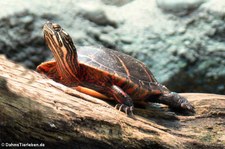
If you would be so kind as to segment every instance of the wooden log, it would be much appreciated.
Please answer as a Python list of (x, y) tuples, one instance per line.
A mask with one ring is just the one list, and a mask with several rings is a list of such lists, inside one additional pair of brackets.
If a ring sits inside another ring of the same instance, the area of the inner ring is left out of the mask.
[(134, 118), (127, 117), (125, 113), (119, 111), (114, 108), (115, 103), (109, 103), (63, 86), (61, 86), (73, 95), (67, 94), (60, 89), (54, 87), (49, 83), (49, 79), (31, 70), (25, 68), (6, 59), (4, 56), (0, 56), (0, 143), (3, 143), (3, 147), (12, 143), (43, 143), (48, 148), (142, 148), (225, 148), (225, 95), (190, 93), (183, 94), (196, 108), (196, 113), (193, 115), (182, 115), (182, 113), (174, 113), (164, 106), (158, 106), (150, 104), (147, 109), (143, 109), (135, 108), (134, 114)]

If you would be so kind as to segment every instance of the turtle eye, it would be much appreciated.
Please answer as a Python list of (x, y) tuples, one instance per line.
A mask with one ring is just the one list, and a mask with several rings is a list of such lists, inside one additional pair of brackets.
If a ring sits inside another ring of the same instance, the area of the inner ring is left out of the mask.
[(55, 23), (53, 23), (52, 26), (55, 31), (60, 31), (61, 30), (61, 26)]

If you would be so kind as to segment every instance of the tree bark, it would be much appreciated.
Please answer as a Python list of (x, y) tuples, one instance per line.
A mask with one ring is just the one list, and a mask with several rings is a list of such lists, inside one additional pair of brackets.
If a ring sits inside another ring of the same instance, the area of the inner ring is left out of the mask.
[(115, 102), (107, 102), (81, 93), (75, 90), (61, 86), (73, 95), (68, 94), (59, 89), (52, 86), (47, 78), (31, 70), (25, 68), (8, 60), (0, 55), (0, 143), (23, 143), (43, 143), (48, 148), (142, 148), (225, 148), (225, 95), (190, 93), (182, 93), (196, 108), (196, 113), (192, 115), (177, 112), (173, 112), (165, 106), (157, 104), (151, 104), (145, 109), (135, 108), (134, 113), (136, 115), (132, 118), (114, 108)]

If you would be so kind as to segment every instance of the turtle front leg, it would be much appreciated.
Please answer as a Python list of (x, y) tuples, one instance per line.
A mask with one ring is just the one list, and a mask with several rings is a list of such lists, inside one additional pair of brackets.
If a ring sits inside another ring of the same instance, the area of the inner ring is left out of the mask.
[(116, 105), (116, 108), (125, 112), (126, 112), (127, 115), (131, 115), (132, 117), (133, 113), (133, 102), (129, 95), (125, 92), (119, 87), (115, 85), (112, 85), (110, 89), (112, 96), (120, 103)]

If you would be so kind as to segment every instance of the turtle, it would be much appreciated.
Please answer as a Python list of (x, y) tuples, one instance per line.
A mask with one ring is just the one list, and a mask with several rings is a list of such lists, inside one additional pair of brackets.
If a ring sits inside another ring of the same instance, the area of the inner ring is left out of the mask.
[(106, 100), (108, 99), (117, 101), (116, 108), (126, 113), (133, 113), (135, 103), (144, 103), (153, 102), (167, 105), (172, 108), (184, 111), (194, 112), (194, 107), (190, 104), (186, 98), (174, 92), (172, 92), (166, 87), (158, 82), (151, 71), (140, 61), (124, 53), (118, 51), (100, 47), (84, 46), (79, 47), (74, 44), (70, 35), (58, 24), (47, 21), (43, 27), (44, 39), (53, 54), (54, 59), (40, 64), (37, 68), (37, 72), (45, 75), (49, 78), (66, 86), (90, 95), (96, 97)]

